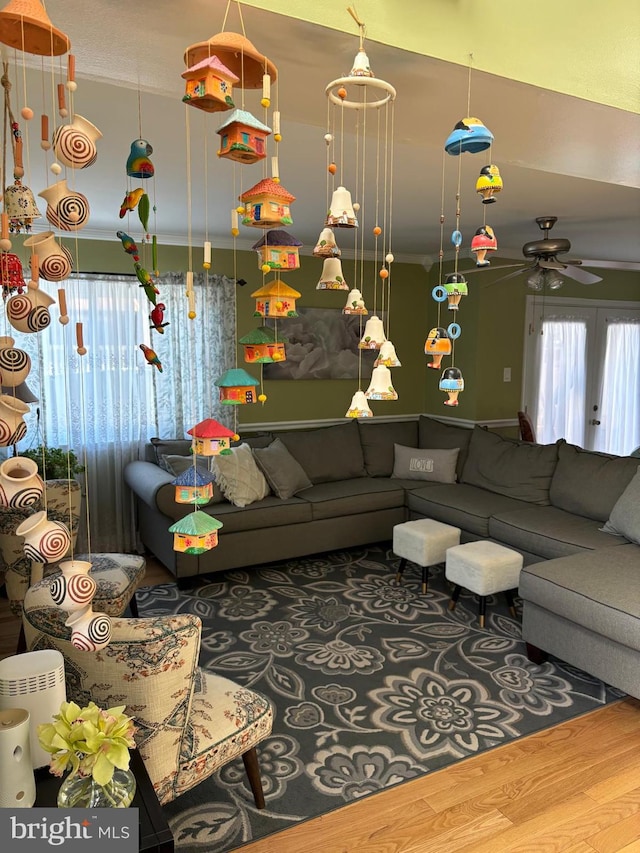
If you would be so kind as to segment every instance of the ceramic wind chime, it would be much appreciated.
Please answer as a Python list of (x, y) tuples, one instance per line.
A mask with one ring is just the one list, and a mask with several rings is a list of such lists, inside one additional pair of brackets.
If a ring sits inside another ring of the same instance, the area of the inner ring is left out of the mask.
[[(374, 74), (364, 47), (365, 27), (351, 7), (347, 9), (359, 28), (359, 47), (349, 75), (335, 79), (327, 85), (325, 91), (329, 103), (326, 132), (326, 182), (327, 213), (313, 255), (324, 260), (317, 290), (348, 292), (343, 309), (344, 315), (354, 315), (360, 318), (360, 333), (358, 365), (358, 386), (345, 417), (361, 418), (373, 416), (368, 401), (395, 400), (399, 397), (393, 386), (390, 368), (401, 366), (392, 342), (388, 339), (390, 316), (389, 305), (391, 265), (394, 259), (391, 249), (391, 215), (393, 140), (393, 113), (396, 91), (392, 85)], [(374, 277), (371, 289), (373, 296), (373, 313), (370, 317), (364, 298), (364, 234), (368, 226), (373, 236)], [(336, 230), (354, 236), (354, 258), (353, 277), (350, 282), (344, 273), (340, 250), (336, 240)], [(363, 353), (375, 352), (370, 384), (364, 392), (362, 385)], [(357, 137), (355, 170), (349, 174), (349, 158), (345, 158), (345, 145), (351, 144), (347, 135), (353, 131)], [(358, 196), (364, 196), (367, 187), (367, 206), (360, 203)], [(348, 127), (350, 117), (357, 118), (355, 129)], [(375, 145), (366, 137), (375, 130)], [(386, 325), (378, 314), (387, 311)], [(352, 196), (350, 186), (354, 187), (356, 202)]]
[[(461, 230), (461, 157), (464, 153), (477, 154), (492, 148), (493, 135), (478, 117), (467, 117), (458, 121), (444, 143), (443, 158), (447, 154), (458, 158), (458, 174), (455, 205), (455, 226), (450, 238), (454, 249), (454, 271), (445, 275), (443, 269), (444, 251), (441, 238), (439, 257), (440, 261), (439, 284), (433, 288), (432, 295), (437, 304), (437, 325), (431, 329), (425, 341), (424, 352), (428, 356), (427, 367), (441, 371), (439, 389), (447, 394), (444, 404), (448, 406), (459, 406), (459, 394), (464, 390), (464, 379), (461, 369), (455, 365), (455, 343), (461, 334), (461, 326), (458, 320), (462, 299), (468, 295), (468, 285), (464, 274), (459, 271), (459, 258), (464, 239)], [(497, 194), (502, 190), (503, 184), (498, 167), (493, 162), (481, 167), (475, 188), (484, 205), (495, 203)], [(497, 250), (497, 241), (492, 227), (485, 222), (476, 231), (470, 242), (470, 251), (475, 257), (477, 267), (489, 265), (488, 253)], [(440, 315), (445, 302), (453, 320), (446, 324)], [(439, 218), (443, 227), (445, 220), (443, 187), (443, 207)], [(451, 364), (443, 367), (442, 359), (451, 357)], [(470, 64), (468, 101), (470, 102), (471, 79), (471, 68)], [(469, 102), (466, 111), (471, 111)], [(445, 168), (443, 159), (443, 180)], [(445, 232), (442, 226), (441, 235)]]

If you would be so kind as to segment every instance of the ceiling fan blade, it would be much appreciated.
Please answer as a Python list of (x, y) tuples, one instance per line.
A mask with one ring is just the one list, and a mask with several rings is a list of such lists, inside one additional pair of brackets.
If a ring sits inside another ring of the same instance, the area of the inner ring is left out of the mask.
[(546, 269), (565, 270), (566, 264), (560, 262), (556, 260), (550, 260), (540, 259), (538, 262), (538, 266), (542, 269)]
[(576, 266), (569, 265), (564, 269), (562, 274), (579, 282), (586, 285), (597, 283), (603, 280), (602, 278), (584, 270)]
[(522, 268), (528, 265), (521, 263), (517, 264), (511, 264), (501, 265), (493, 267), (488, 266), (480, 267), (476, 267), (465, 270), (459, 270), (460, 274), (466, 275), (473, 274), (481, 272), (494, 271), (516, 267)]
[(498, 278), (491, 282), (489, 282), (487, 286), (492, 286), (498, 283), (501, 283), (507, 280), (531, 271), (535, 267), (527, 267), (519, 269)]

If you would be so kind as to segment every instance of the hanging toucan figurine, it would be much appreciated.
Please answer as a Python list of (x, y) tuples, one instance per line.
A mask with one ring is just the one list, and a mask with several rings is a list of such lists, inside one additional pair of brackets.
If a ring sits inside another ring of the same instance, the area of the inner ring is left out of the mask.
[(156, 367), (159, 372), (163, 373), (162, 365), (155, 351), (149, 347), (144, 344), (140, 344), (139, 347), (142, 351), (147, 362), (149, 364)]
[(164, 318), (164, 313), (166, 306), (162, 303), (157, 303), (150, 313), (149, 317), (152, 324), (150, 328), (155, 330), (162, 334), (164, 333), (164, 327), (168, 326), (169, 322), (163, 322)]
[(156, 304), (156, 296), (159, 292), (159, 291), (150, 273), (138, 263), (134, 263), (134, 268), (141, 287), (143, 288), (148, 299), (155, 306)]

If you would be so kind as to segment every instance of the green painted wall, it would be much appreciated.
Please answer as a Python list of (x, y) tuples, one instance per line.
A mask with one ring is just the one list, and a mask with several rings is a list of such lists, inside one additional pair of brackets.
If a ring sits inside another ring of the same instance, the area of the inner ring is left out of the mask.
[[(545, 4), (522, 0), (494, 0), (489, 6), (476, 0), (359, 0), (354, 5), (360, 18), (365, 24), (368, 39), (465, 66), (473, 54), (473, 68), (532, 85), (634, 112), (640, 109), (640, 5), (636, 0), (610, 0), (605, 4), (590, 0), (557, 0)], [(358, 34), (356, 25), (346, 10), (348, 3), (343, 0), (245, 0), (244, 5), (268, 10), (344, 32)], [(252, 25), (250, 8), (243, 14), (248, 35), (259, 45), (259, 34)], [(235, 17), (229, 16), (231, 28), (236, 25)]]
[[(463, 331), (454, 348), (455, 363), (462, 369), (466, 385), (456, 409), (443, 405), (446, 395), (437, 388), (441, 371), (427, 368), (423, 345), (431, 327), (452, 323), (452, 312), (432, 300), (431, 291), (440, 279), (439, 264), (427, 272), (421, 265), (396, 263), (392, 267), (390, 334), (403, 366), (393, 370), (393, 380), (399, 401), (371, 403), (375, 416), (411, 414), (420, 412), (478, 422), (514, 418), (521, 404), (525, 303), (528, 290), (519, 278), (492, 284), (501, 275), (498, 266), (469, 277), (469, 295), (463, 299), (456, 318)], [(286, 380), (265, 382), (266, 405), (238, 406), (238, 421), (243, 425), (283, 421), (336, 419), (343, 418), (358, 383), (354, 380)], [(255, 252), (238, 252), (235, 261), (231, 250), (213, 249), (213, 272), (248, 281), (246, 286), (237, 288), (237, 330), (239, 338), (260, 324), (254, 316), (255, 301), (250, 294), (262, 284)], [(564, 297), (633, 301), (640, 303), (640, 275), (636, 273), (602, 270), (603, 282), (589, 287), (568, 281), (559, 294)], [(300, 306), (343, 308), (346, 293), (315, 290), (322, 266), (318, 258), (301, 257), (301, 268), (285, 280), (301, 293)], [(131, 264), (118, 242), (79, 240), (79, 255), (83, 269), (99, 272), (131, 272)], [(178, 271), (187, 269), (187, 247), (159, 246), (159, 262), (164, 271)], [(372, 263), (366, 262), (364, 276), (366, 302), (371, 312), (375, 273)], [(342, 267), (348, 282), (353, 275), (353, 261), (345, 260)], [(506, 384), (502, 379), (504, 367), (512, 367), (512, 381)], [(195, 269), (200, 269), (201, 251), (194, 251)], [(248, 371), (259, 377), (259, 368), (247, 365)], [(453, 269), (450, 263), (443, 265), (443, 274)], [(237, 364), (244, 366), (240, 347)], [(286, 320), (281, 322), (286, 335)]]

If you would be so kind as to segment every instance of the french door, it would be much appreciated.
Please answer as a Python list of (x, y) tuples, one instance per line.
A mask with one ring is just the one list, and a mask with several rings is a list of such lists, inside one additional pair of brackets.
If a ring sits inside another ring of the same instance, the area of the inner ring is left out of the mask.
[(626, 456), (640, 446), (640, 304), (629, 303), (527, 296), (523, 405), (532, 417), (538, 443), (552, 443), (559, 438), (588, 449)]

